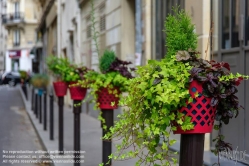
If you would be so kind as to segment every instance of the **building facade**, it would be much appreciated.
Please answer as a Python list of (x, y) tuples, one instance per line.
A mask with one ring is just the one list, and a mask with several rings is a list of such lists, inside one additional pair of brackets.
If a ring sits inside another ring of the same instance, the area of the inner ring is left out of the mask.
[(36, 32), (35, 30), (37, 26), (38, 20), (38, 16), (41, 11), (41, 9), (39, 5), (38, 0), (16, 0), (12, 1), (10, 0), (6, 0), (6, 12), (3, 16), (2, 20), (3, 24), (8, 31), (7, 44), (7, 48), (5, 56), (5, 63), (6, 71), (16, 71), (21, 70), (32, 71), (32, 62), (33, 56), (30, 52), (35, 43), (36, 37)]
[[(128, 60), (133, 61), (135, 50), (135, 1), (131, 0), (94, 0), (94, 7), (95, 27), (97, 32), (99, 32), (98, 42), (99, 52), (100, 57), (103, 53), (106, 48), (113, 50), (116, 53), (117, 57), (123, 60)], [(92, 7), (90, 0), (82, 0), (79, 1), (81, 12), (81, 28), (80, 32), (81, 36), (81, 41), (80, 45), (81, 47), (80, 54), (82, 58), (82, 62), (86, 65), (98, 71), (98, 56), (94, 42), (93, 36), (95, 35), (92, 29), (91, 13)]]
[[(3, 23), (3, 21), (1, 21), (0, 24), (0, 70), (3, 71), (5, 70), (5, 59), (6, 47), (7, 33)], [(1, 2), (0, 0), (0, 12), (1, 16), (5, 14), (6, 12), (6, 0), (2, 0)]]

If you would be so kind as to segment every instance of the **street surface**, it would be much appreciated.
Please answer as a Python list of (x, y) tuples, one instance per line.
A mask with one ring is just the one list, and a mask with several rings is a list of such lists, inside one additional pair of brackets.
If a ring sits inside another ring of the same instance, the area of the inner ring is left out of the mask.
[[(0, 165), (3, 166), (15, 165), (26, 166), (44, 166), (44, 164), (23, 164), (19, 163), (15, 164), (7, 163), (2, 162), (10, 162), (6, 160), (13, 160), (17, 159), (17, 155), (28, 155), (24, 153), (20, 154), (15, 154), (14, 157), (16, 158), (6, 158), (6, 156), (13, 156), (13, 154), (7, 153), (5, 151), (32, 151), (43, 150), (41, 146), (35, 131), (25, 110), (24, 104), (21, 97), (20, 93), (17, 87), (9, 87), (4, 85), (0, 87)], [(30, 157), (26, 160), (32, 160)]]

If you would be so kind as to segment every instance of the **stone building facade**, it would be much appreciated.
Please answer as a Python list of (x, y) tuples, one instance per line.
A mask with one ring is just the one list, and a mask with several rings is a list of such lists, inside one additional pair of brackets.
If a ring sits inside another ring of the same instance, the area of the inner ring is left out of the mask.
[(6, 0), (6, 13), (2, 17), (2, 22), (6, 29), (8, 33), (7, 41), (7, 49), (5, 55), (5, 71), (16, 71), (21, 70), (32, 71), (32, 60), (34, 57), (30, 52), (35, 43), (36, 37), (36, 29), (38, 21), (38, 17), (41, 11), (41, 9), (39, 5), (38, 0)]

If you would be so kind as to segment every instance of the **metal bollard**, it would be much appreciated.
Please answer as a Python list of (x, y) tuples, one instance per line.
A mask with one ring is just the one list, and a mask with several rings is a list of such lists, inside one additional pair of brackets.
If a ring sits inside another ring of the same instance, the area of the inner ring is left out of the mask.
[(53, 100), (54, 100), (53, 97), (54, 99), (53, 94), (51, 91), (50, 96), (50, 140), (54, 140), (54, 115)]
[(63, 131), (64, 127), (63, 118), (63, 111), (64, 101), (64, 97), (58, 97), (59, 114), (59, 152), (60, 150), (59, 154), (64, 154), (63, 147), (63, 141), (64, 143), (63, 138), (63, 134), (64, 136)]
[(202, 166), (203, 164), (204, 145), (205, 134), (181, 134), (180, 153), (180, 155), (179, 166)]
[(26, 98), (26, 100), (28, 100), (27, 89), (26, 83), (23, 83), (21, 86), (22, 89)]
[[(110, 166), (112, 165), (111, 160), (109, 164), (106, 164), (109, 160), (108, 156), (111, 155), (112, 151), (112, 144), (111, 140), (105, 141), (104, 139), (102, 142), (102, 162), (103, 162), (105, 166)], [(102, 136), (103, 136), (107, 133), (109, 132), (110, 127), (112, 127), (114, 123), (113, 122), (113, 109), (103, 109), (101, 110), (102, 112), (102, 116), (105, 120), (106, 124), (104, 124), (108, 127), (107, 128), (105, 131), (102, 127)], [(103, 124), (102, 125), (103, 127)]]
[(81, 105), (79, 105), (81, 102), (81, 100), (75, 100), (73, 101), (74, 107), (73, 105), (74, 121), (74, 152), (75, 150), (74, 157), (74, 166), (80, 166), (80, 162), (77, 161), (81, 159), (75, 157), (80, 155), (80, 153), (75, 153), (78, 151), (80, 151), (80, 117), (81, 109)]
[(36, 116), (37, 119), (38, 117), (38, 98), (37, 89), (35, 89), (35, 106), (34, 104), (35, 108), (35, 111), (34, 112)]
[(47, 96), (46, 89), (45, 89), (43, 94), (44, 96), (44, 109), (43, 107), (44, 112), (43, 119), (44, 117), (43, 129), (46, 130), (47, 130)]
[(42, 123), (42, 95), (39, 94), (39, 123)]
[(34, 111), (34, 88), (32, 86), (31, 97), (31, 110)]

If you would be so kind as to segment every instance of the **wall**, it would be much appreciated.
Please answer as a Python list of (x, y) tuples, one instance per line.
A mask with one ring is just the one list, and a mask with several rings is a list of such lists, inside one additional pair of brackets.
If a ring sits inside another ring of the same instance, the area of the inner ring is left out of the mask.
[(29, 53), (30, 50), (22, 50), (21, 57), (19, 61), (20, 65), (19, 68), (20, 66), (20, 70), (31, 71), (32, 69), (32, 60)]
[[(95, 23), (96, 31), (100, 32), (100, 36), (98, 38), (99, 51), (101, 56), (106, 48), (108, 48), (116, 52), (117, 56), (118, 57), (123, 60), (129, 60), (134, 59), (135, 55), (135, 1), (131, 0), (94, 0), (95, 14), (94, 12), (96, 24)], [(90, 1), (85, 1), (81, 8), (81, 47), (82, 45), (81, 54), (83, 59), (88, 63), (85, 64), (93, 69), (98, 71), (98, 57), (93, 39), (87, 36), (88, 27), (92, 25), (90, 16), (91, 6)], [(102, 17), (105, 16), (105, 30), (100, 30), (100, 17)], [(90, 34), (93, 35), (93, 32)]]
[[(80, 36), (79, 32), (80, 28), (80, 22), (79, 24), (80, 18), (80, 12), (77, 0), (65, 1), (58, 0), (58, 9), (60, 9), (58, 12), (58, 22), (60, 26), (58, 26), (58, 35), (60, 39), (58, 49), (58, 53), (60, 57), (63, 53), (63, 50), (66, 50), (65, 54), (69, 59), (75, 63), (79, 63), (81, 62), (80, 51)], [(73, 40), (71, 43), (70, 39), (70, 35), (72, 36)]]
[[(5, 59), (6, 43), (7, 35), (4, 25), (3, 26), (2, 21), (0, 21), (0, 70), (4, 70), (5, 66)], [(6, 9), (5, 6), (6, 0), (2, 0), (1, 2), (0, 0), (0, 14), (5, 14)]]

